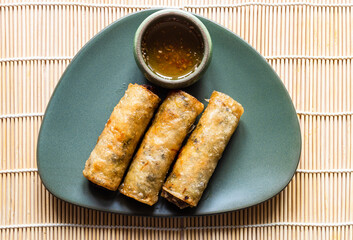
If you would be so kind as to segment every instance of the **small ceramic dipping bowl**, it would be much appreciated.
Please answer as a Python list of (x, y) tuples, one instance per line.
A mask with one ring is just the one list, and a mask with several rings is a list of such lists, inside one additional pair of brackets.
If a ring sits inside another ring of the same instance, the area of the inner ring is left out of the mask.
[(134, 40), (134, 54), (137, 64), (147, 79), (151, 82), (160, 86), (173, 89), (187, 87), (199, 80), (207, 68), (211, 60), (212, 46), (211, 38), (208, 31), (202, 22), (196, 17), (188, 12), (172, 9), (161, 10), (151, 15), (144, 20), (139, 27), (136, 32)]

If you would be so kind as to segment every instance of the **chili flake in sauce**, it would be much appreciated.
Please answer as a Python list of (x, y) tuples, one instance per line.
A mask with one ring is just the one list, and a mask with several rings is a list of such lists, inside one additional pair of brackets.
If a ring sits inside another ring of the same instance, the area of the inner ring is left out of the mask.
[(151, 70), (163, 77), (174, 80), (187, 76), (193, 72), (201, 62), (203, 55), (203, 44), (200, 39), (201, 37), (196, 32), (194, 27), (177, 21), (167, 21), (158, 23), (149, 30), (144, 37), (142, 43), (142, 50), (145, 61)]

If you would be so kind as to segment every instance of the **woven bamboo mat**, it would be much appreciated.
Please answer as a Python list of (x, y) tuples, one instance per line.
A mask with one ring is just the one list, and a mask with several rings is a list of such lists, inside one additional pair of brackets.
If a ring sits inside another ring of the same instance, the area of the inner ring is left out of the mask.
[[(0, 225), (0, 239), (170, 239), (353, 239), (353, 156), (352, 148), (353, 83), (353, 1), (347, 1), (207, 1), (129, 0), (103, 1), (44, 1), (16, 2), (0, 0)], [(43, 114), (50, 97), (61, 75), (77, 51), (99, 31), (110, 23), (128, 14), (156, 6), (173, 6), (210, 18), (236, 33), (252, 45), (265, 57), (282, 79), (296, 107), (300, 123), (303, 143), (299, 167), (292, 181), (279, 195), (264, 203), (244, 210), (212, 216), (185, 218), (158, 218), (126, 216), (90, 210), (66, 203), (49, 194), (41, 183), (37, 172), (36, 157), (36, 142)]]

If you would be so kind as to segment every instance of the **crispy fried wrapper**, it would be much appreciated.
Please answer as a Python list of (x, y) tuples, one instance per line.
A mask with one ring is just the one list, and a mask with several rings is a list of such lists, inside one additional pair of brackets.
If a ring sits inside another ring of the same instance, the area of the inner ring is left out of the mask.
[(215, 90), (212, 94), (207, 107), (195, 129), (189, 138), (186, 144), (182, 149), (178, 157), (171, 173), (164, 184), (161, 195), (169, 201), (175, 204), (180, 208), (191, 207), (196, 207), (214, 171), (221, 156), (237, 126), (240, 118), (244, 111), (243, 107), (236, 101), (227, 95), (216, 91)]
[(144, 137), (142, 142), (133, 160), (123, 183), (119, 189), (121, 193), (145, 204), (152, 205), (158, 201), (158, 196), (168, 171), (174, 159), (197, 116), (201, 113), (204, 107), (202, 103), (192, 96), (185, 92), (179, 90), (171, 92), (163, 102), (160, 107), (153, 121), (151, 126)]
[(153, 116), (153, 114), (160, 101), (159, 97), (144, 86), (136, 84), (129, 84), (128, 88), (124, 95), (114, 109), (103, 131), (99, 137), (96, 145), (91, 153), (89, 158), (86, 162), (83, 174), (87, 179), (96, 184), (107, 189), (114, 191), (118, 188), (138, 143)]

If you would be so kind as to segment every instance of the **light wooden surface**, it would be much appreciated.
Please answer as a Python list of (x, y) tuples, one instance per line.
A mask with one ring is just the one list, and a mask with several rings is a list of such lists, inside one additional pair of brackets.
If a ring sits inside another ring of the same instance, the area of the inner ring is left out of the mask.
[[(0, 239), (226, 239), (353, 239), (353, 154), (352, 150), (353, 78), (353, 1), (347, 1), (192, 1), (182, 0), (176, 1), (160, 0), (130, 1), (126, 0), (100, 1), (8, 1), (0, 0), (0, 225)], [(302, 153), (298, 170), (290, 184), (276, 197), (259, 205), (239, 211), (212, 216), (188, 218), (162, 218), (134, 217), (100, 212), (79, 207), (60, 201), (46, 191), (38, 176), (35, 153), (37, 137), (44, 111), (56, 83), (74, 55), (87, 41), (108, 24), (124, 16), (154, 6), (173, 6), (208, 17), (233, 31), (252, 45), (265, 57), (282, 79), (297, 109), (303, 140)]]

